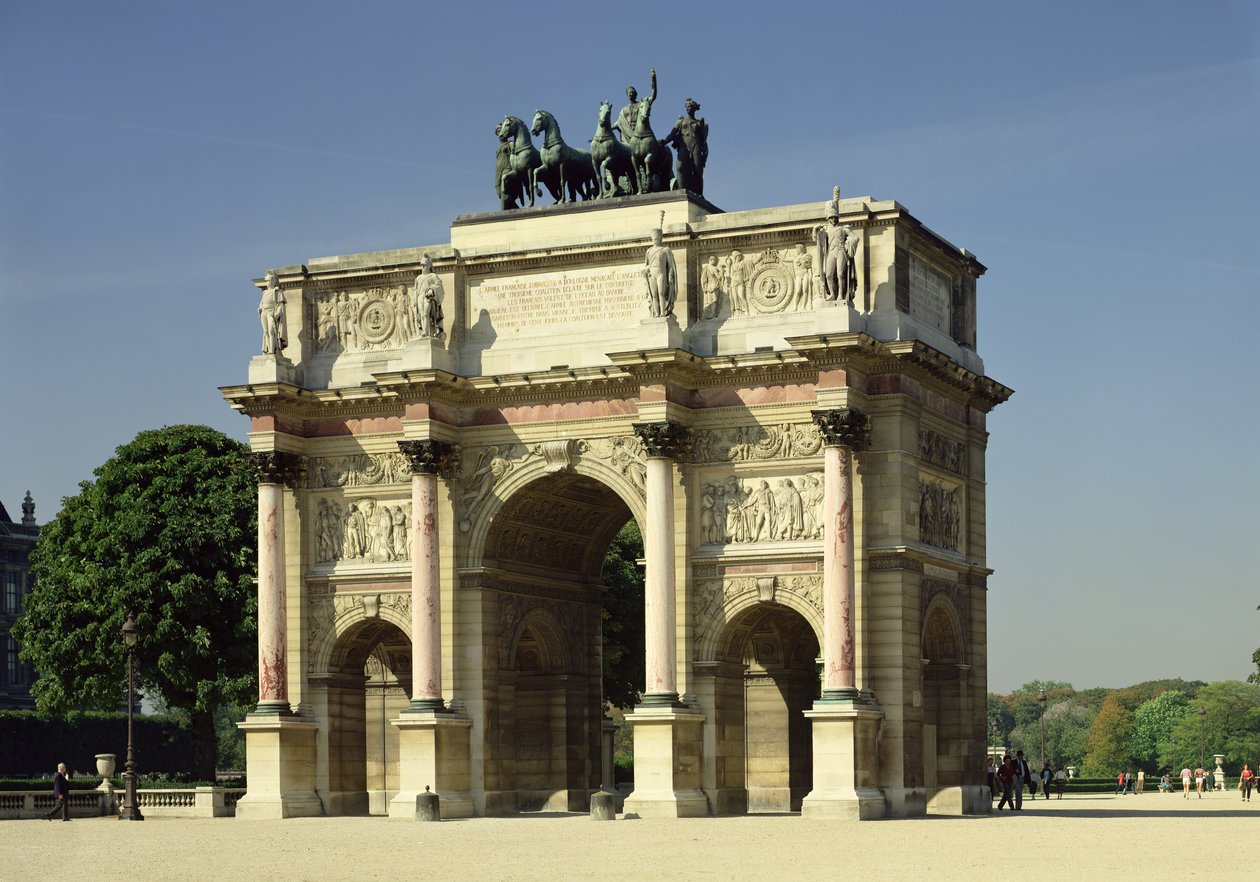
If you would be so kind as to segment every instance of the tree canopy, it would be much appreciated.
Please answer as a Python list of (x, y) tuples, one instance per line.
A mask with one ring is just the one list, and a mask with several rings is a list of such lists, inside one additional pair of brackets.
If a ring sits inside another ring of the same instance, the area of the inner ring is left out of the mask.
[(13, 630), (23, 658), (41, 674), (32, 689), (39, 710), (59, 714), (75, 708), (113, 709), (125, 703), (126, 657), (120, 630), (128, 612), (133, 612), (140, 632), (135, 651), (138, 684), (144, 691), (159, 693), (171, 707), (187, 710), (192, 720), (199, 778), (213, 779), (215, 765), (214, 711), (223, 704), (239, 704), (256, 697), (256, 488), (245, 446), (205, 426), (175, 426), (140, 433), (94, 472), (95, 480), (81, 482), (79, 495), (65, 498), (60, 513), (44, 527), (30, 560), (36, 583)]
[(641, 534), (637, 523), (631, 519), (615, 537), (606, 554), (603, 569), (603, 579), (606, 590), (603, 600), (603, 684), (605, 700), (617, 707), (626, 708), (635, 705), (645, 681), (644, 606), (644, 573), (636, 563), (644, 554)]

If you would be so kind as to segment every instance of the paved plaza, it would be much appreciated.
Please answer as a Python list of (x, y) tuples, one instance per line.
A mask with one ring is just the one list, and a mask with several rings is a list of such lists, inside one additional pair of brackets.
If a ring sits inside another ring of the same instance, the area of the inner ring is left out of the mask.
[(810, 821), (794, 815), (595, 822), (584, 816), (555, 814), (445, 821), (439, 824), (392, 822), (383, 818), (314, 818), (279, 821), (153, 819), (126, 824), (109, 818), (50, 823), (29, 820), (0, 822), (0, 879), (35, 879), (53, 875), (100, 880), (346, 880), (395, 879), (403, 875), (461, 879), (815, 879), (852, 878), (871, 871), (881, 879), (975, 880), (979, 878), (1112, 879), (1255, 879), (1258, 858), (1242, 859), (1260, 826), (1260, 802), (1243, 804), (1234, 792), (1185, 801), (1180, 795), (1088, 796), (1025, 803), (1023, 813), (871, 822)]

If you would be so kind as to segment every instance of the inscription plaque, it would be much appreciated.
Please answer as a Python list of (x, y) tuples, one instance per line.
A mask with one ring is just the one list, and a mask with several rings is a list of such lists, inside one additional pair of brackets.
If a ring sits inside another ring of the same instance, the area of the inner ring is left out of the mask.
[(469, 285), (469, 339), (476, 340), (485, 323), (484, 310), (497, 336), (524, 337), (552, 336), (559, 332), (570, 334), (607, 329), (611, 324), (647, 317), (646, 290), (641, 265), (631, 265), (539, 273), (476, 281)]
[(948, 277), (914, 255), (909, 256), (909, 284), (910, 314), (948, 335), (950, 331), (950, 283)]

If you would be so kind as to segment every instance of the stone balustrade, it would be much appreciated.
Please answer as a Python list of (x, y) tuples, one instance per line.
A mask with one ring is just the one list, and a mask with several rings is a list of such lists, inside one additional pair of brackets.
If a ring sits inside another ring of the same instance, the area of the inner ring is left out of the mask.
[[(207, 787), (179, 789), (137, 789), (137, 797), (142, 813), (147, 817), (227, 817), (235, 815), (236, 802), (246, 791), (242, 788)], [(48, 813), (53, 809), (54, 799), (49, 790), (33, 791), (0, 791), (0, 820), (35, 818)], [(69, 798), (72, 817), (98, 817), (114, 813), (122, 802), (123, 794), (121, 790), (107, 791), (72, 791)]]

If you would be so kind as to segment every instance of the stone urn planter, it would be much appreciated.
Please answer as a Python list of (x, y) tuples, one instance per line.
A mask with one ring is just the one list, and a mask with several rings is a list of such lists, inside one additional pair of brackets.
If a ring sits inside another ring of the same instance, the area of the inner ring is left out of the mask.
[(111, 753), (103, 753), (95, 756), (97, 772), (102, 777), (102, 781), (97, 790), (112, 791), (113, 788), (110, 780), (116, 768), (116, 755)]

